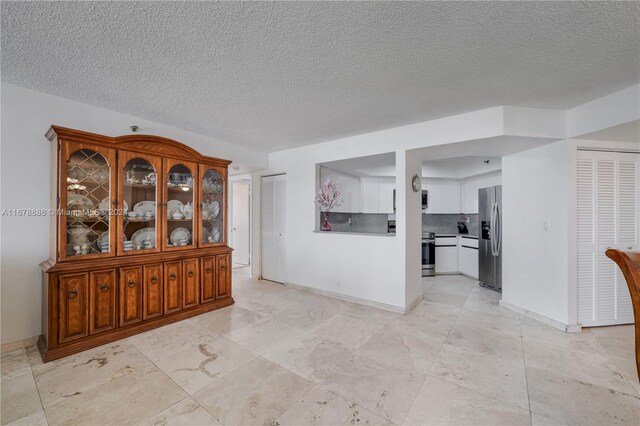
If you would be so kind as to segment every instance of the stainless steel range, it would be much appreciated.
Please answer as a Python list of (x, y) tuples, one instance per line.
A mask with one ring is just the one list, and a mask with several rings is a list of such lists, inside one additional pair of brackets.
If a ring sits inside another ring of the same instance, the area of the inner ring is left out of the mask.
[(435, 276), (435, 233), (431, 232), (422, 232), (422, 276)]

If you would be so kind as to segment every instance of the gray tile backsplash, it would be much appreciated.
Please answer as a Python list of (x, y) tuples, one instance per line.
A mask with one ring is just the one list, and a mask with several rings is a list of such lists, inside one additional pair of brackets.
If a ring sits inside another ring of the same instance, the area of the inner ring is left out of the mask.
[[(347, 213), (329, 212), (329, 221), (332, 227), (332, 231), (339, 232), (370, 233), (387, 233), (388, 218), (389, 214), (351, 213)], [(319, 230), (323, 220), (323, 214), (320, 214)], [(349, 223), (349, 219), (351, 219), (351, 223)]]
[(469, 218), (469, 222), (465, 222), (469, 231), (469, 235), (478, 236), (478, 214), (467, 214), (463, 215), (459, 214), (430, 214), (422, 213), (422, 224), (423, 232), (434, 232), (437, 234), (458, 234), (457, 221), (464, 221), (464, 217)]

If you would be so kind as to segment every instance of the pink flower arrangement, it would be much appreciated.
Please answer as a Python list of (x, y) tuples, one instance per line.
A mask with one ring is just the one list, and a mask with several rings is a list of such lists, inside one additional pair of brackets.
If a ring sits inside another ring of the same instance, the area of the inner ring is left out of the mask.
[(336, 183), (331, 181), (331, 179), (327, 179), (321, 186), (318, 190), (316, 194), (314, 202), (323, 212), (329, 212), (332, 208), (341, 206), (343, 201), (344, 200), (340, 199), (341, 193), (338, 189)]

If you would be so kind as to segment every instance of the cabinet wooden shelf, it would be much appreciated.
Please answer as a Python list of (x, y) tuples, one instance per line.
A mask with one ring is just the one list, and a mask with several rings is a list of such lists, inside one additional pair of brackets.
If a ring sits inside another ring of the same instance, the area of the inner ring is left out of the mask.
[[(60, 209), (79, 199), (87, 206), (90, 202), (96, 210), (110, 208), (109, 214), (84, 217), (62, 215), (51, 218), (52, 234), (49, 259), (40, 265), (43, 272), (43, 334), (37, 343), (45, 362), (75, 353), (173, 322), (233, 304), (231, 288), (231, 249), (227, 246), (226, 203), (228, 161), (204, 156), (184, 144), (158, 136), (136, 135), (110, 137), (54, 126), (46, 134), (51, 143), (51, 178), (52, 208)], [(216, 241), (210, 241), (208, 220), (203, 219), (202, 206), (210, 204), (218, 201), (221, 221)], [(144, 211), (152, 211), (153, 217), (128, 218), (124, 213), (125, 205), (130, 212), (137, 204)], [(173, 245), (170, 241), (171, 232), (178, 232), (187, 245)], [(170, 220), (168, 213), (176, 209), (193, 217)], [(215, 184), (221, 191), (212, 195), (208, 190)], [(155, 184), (144, 184), (149, 177), (156, 177)], [(132, 249), (145, 243), (150, 248)]]

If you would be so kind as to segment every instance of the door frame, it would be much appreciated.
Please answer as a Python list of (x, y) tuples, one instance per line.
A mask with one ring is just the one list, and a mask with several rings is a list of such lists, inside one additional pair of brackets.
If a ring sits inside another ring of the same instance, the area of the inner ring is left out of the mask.
[[(234, 225), (233, 221), (234, 213), (234, 195), (233, 187), (236, 183), (240, 183), (248, 185), (248, 215), (247, 220), (249, 228), (248, 243), (248, 262), (247, 266), (251, 267), (253, 254), (252, 249), (253, 225), (252, 221), (253, 213), (253, 198), (252, 194), (253, 188), (252, 181), (250, 177), (246, 178), (236, 179), (235, 180), (229, 179), (229, 194), (228, 199), (230, 214), (228, 224), (229, 245), (233, 248), (234, 242), (234, 236), (233, 231)], [(233, 262), (232, 264), (232, 270), (233, 268)]]

